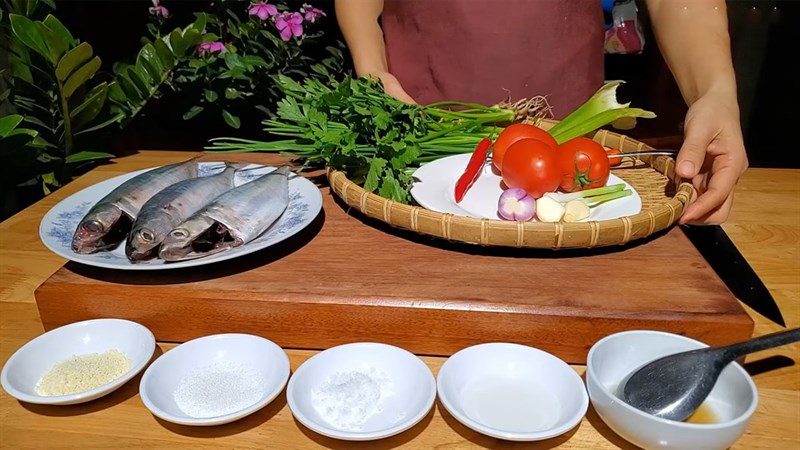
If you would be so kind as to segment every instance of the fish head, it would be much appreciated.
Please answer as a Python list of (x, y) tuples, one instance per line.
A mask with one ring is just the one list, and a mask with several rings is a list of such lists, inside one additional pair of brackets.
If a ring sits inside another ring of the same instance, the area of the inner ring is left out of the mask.
[(147, 224), (138, 225), (135, 223), (131, 232), (128, 236), (126, 243), (125, 250), (127, 257), (133, 262), (151, 259), (157, 256), (159, 247), (161, 243), (173, 226), (166, 218), (158, 218), (147, 221)]
[(95, 207), (84, 217), (73, 235), (72, 248), (76, 253), (86, 254), (109, 249), (121, 243), (131, 224), (130, 218), (119, 208), (112, 204), (102, 204)]
[(208, 230), (215, 222), (214, 220), (202, 215), (198, 215), (188, 219), (169, 232), (162, 241), (159, 253), (159, 258), (169, 261), (173, 261), (185, 259), (194, 250), (193, 245), (194, 241)]

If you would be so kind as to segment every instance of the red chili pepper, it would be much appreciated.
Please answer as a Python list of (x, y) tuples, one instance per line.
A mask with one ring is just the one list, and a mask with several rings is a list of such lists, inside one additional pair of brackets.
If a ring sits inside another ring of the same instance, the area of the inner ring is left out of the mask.
[(462, 200), (469, 189), (482, 171), (492, 143), (491, 139), (485, 138), (477, 144), (469, 161), (465, 171), (458, 180), (455, 186), (455, 199), (457, 203)]

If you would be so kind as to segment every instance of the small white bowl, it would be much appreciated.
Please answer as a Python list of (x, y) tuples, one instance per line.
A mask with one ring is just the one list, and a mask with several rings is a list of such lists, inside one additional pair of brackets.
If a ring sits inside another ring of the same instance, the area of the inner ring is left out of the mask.
[(577, 425), (588, 409), (588, 399), (585, 387), (579, 375), (563, 361), (550, 354), (532, 347), (509, 343), (487, 343), (466, 348), (454, 354), (444, 363), (439, 372), (437, 381), (439, 398), (446, 410), (460, 422), (470, 428), (486, 435), (501, 439), (517, 441), (533, 441), (547, 439), (563, 434)]
[[(308, 428), (320, 434), (337, 439), (360, 441), (380, 439), (395, 435), (409, 429), (423, 419), (431, 409), (435, 400), (436, 388), (434, 377), (425, 363), (410, 352), (394, 346), (378, 343), (353, 343), (330, 348), (310, 358), (296, 370), (289, 383), (287, 390), (287, 402), (295, 418)], [(318, 413), (315, 407), (315, 398), (322, 387), (331, 382), (331, 378), (352, 371), (362, 371), (383, 380), (377, 411), (372, 411), (372, 415), (362, 423), (352, 426), (342, 427), (328, 421)]]
[[(117, 389), (140, 372), (152, 357), (155, 347), (154, 335), (145, 327), (132, 321), (117, 319), (96, 319), (69, 324), (40, 335), (27, 343), (15, 352), (6, 363), (0, 376), (2, 386), (8, 394), (21, 401), (40, 404), (63, 405), (82, 403), (99, 398)], [(124, 353), (131, 362), (131, 369), (120, 377), (95, 389), (74, 394), (59, 396), (41, 396), (36, 393), (35, 388), (38, 381), (48, 370), (58, 363), (77, 355), (106, 352), (114, 349)]]
[(722, 371), (720, 378), (706, 401), (721, 422), (711, 424), (698, 424), (672, 421), (659, 418), (640, 411), (623, 402), (617, 395), (618, 384), (630, 373), (645, 364), (666, 355), (706, 347), (704, 343), (682, 336), (663, 332), (642, 330), (617, 333), (603, 338), (592, 347), (588, 355), (586, 377), (591, 402), (601, 418), (618, 434), (630, 442), (647, 449), (720, 449), (730, 447), (744, 432), (758, 403), (758, 392), (748, 373), (737, 363), (732, 363)]
[[(242, 418), (259, 410), (271, 402), (283, 389), (289, 377), (290, 367), (287, 355), (279, 346), (267, 339), (257, 336), (245, 334), (219, 334), (198, 338), (187, 342), (167, 352), (156, 360), (145, 372), (140, 383), (140, 396), (146, 407), (156, 416), (167, 421), (184, 425), (207, 426), (225, 424)], [(263, 380), (263, 389), (258, 398), (254, 403), (237, 411), (212, 417), (193, 417), (180, 409), (175, 399), (175, 393), (183, 379), (195, 372), (215, 365), (222, 366), (245, 367)]]

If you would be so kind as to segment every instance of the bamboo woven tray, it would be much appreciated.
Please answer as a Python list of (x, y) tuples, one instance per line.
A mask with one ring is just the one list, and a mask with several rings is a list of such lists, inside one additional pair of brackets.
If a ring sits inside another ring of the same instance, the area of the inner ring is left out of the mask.
[[(349, 180), (342, 171), (328, 170), (328, 176), (332, 191), (348, 205), (371, 217), (397, 227), (448, 240), (487, 246), (498, 246), (557, 249), (568, 248), (590, 248), (625, 244), (633, 240), (644, 238), (669, 227), (676, 222), (692, 195), (693, 187), (675, 174), (675, 159), (665, 156), (642, 156), (634, 160), (629, 158), (611, 172), (633, 185), (642, 200), (642, 211), (635, 215), (612, 220), (569, 223), (517, 222), (457, 216), (399, 203), (370, 192)], [(592, 138), (600, 144), (621, 149), (623, 153), (653, 149), (643, 143), (617, 133), (599, 129)], [(536, 124), (545, 129), (552, 127), (558, 121), (543, 119)]]

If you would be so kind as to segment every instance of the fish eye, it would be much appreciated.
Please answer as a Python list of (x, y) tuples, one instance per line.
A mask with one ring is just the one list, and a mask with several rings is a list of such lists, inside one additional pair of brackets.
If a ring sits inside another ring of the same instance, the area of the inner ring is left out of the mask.
[(176, 229), (171, 232), (171, 236), (178, 238), (185, 238), (189, 236), (189, 234), (187, 230), (183, 229)]
[(154, 240), (155, 238), (154, 234), (151, 231), (147, 230), (141, 230), (139, 234), (141, 238), (145, 241), (149, 242)]
[(83, 228), (89, 232), (95, 233), (103, 231), (103, 227), (102, 223), (97, 220), (92, 220), (90, 221), (84, 222), (83, 227)]

